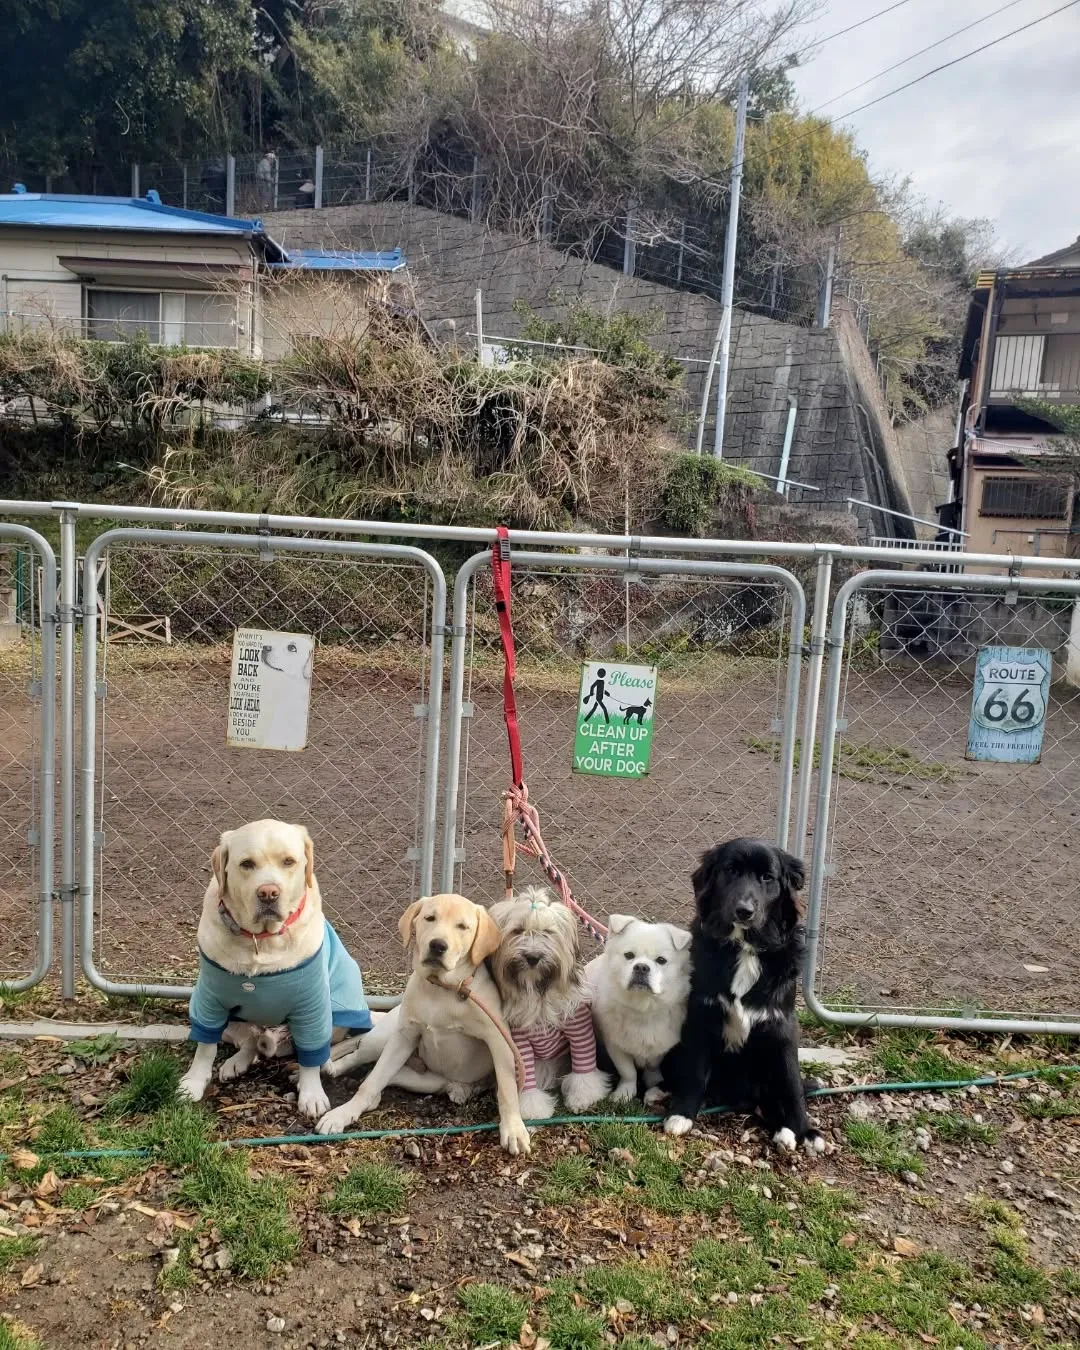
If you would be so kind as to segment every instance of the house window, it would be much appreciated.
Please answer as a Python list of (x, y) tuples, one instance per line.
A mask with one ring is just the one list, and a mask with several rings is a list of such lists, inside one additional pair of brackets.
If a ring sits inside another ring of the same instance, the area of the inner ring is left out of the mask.
[(997, 517), (1017, 519), (1066, 520), (1071, 513), (1070, 484), (1066, 479), (1028, 476), (1022, 477), (993, 476), (983, 479), (980, 515), (984, 517)]
[(87, 294), (87, 337), (113, 342), (137, 340), (140, 336), (153, 343), (160, 343), (160, 295), (156, 293), (121, 291), (89, 290)]
[(89, 288), (86, 293), (86, 337), (105, 341), (130, 341), (142, 338), (152, 343), (203, 348), (214, 347), (235, 348), (237, 332), (237, 302), (234, 296), (226, 294), (189, 292), (156, 292), (126, 291)]

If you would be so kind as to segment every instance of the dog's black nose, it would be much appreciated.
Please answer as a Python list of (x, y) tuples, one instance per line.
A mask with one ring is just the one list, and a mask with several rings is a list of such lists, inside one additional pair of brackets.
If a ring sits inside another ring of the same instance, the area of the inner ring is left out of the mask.
[(741, 921), (747, 921), (753, 918), (755, 913), (755, 904), (751, 901), (745, 900), (737, 902), (735, 909), (736, 918)]
[(636, 977), (648, 977), (650, 969), (646, 963), (638, 962), (633, 967), (632, 974)]
[(428, 953), (432, 956), (444, 956), (448, 948), (447, 942), (442, 939), (432, 939), (428, 945)]
[(540, 958), (537, 954), (531, 953), (527, 953), (525, 956), (525, 960), (528, 966), (533, 967), (539, 964)]

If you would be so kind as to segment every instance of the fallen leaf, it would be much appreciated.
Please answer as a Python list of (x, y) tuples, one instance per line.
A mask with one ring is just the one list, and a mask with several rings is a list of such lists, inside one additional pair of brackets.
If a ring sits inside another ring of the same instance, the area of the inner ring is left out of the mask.
[(1036, 1304), (1031, 1307), (1031, 1319), (1034, 1324), (1042, 1326), (1045, 1322), (1045, 1312), (1041, 1305)]
[(531, 1275), (537, 1275), (537, 1267), (519, 1252), (507, 1252), (506, 1259), (512, 1262), (524, 1270)]
[(915, 1257), (921, 1255), (923, 1248), (919, 1243), (904, 1237), (896, 1236), (893, 1242), (893, 1250), (898, 1254), (902, 1256)]
[(40, 1160), (38, 1155), (30, 1150), (22, 1148), (17, 1148), (10, 1154), (10, 1161), (17, 1170), (31, 1170), (37, 1166)]
[(40, 1197), (48, 1196), (53, 1194), (60, 1189), (60, 1185), (59, 1180), (54, 1170), (48, 1170), (40, 1180), (35, 1187), (35, 1194)]
[(858, 1235), (852, 1232), (847, 1232), (839, 1239), (839, 1246), (843, 1248), (849, 1249), (855, 1246), (858, 1241)]
[(20, 1283), (23, 1288), (29, 1288), (37, 1285), (44, 1271), (44, 1267), (43, 1263), (38, 1263), (27, 1268), (23, 1273)]
[(940, 1338), (924, 1333), (919, 1333), (919, 1338), (924, 1344), (935, 1345), (940, 1343)]
[(126, 1207), (128, 1209), (150, 1218), (157, 1218), (160, 1212), (157, 1210), (138, 1201), (130, 1201)]
[(1042, 965), (1027, 963), (1023, 963), (1023, 968), (1030, 973), (1049, 973), (1049, 967)]
[(534, 1350), (538, 1339), (537, 1334), (529, 1322), (525, 1321), (522, 1325), (519, 1335), (519, 1345), (526, 1350)]
[(16, 1231), (5, 1226), (0, 1226), (0, 1237), (11, 1239), (15, 1239), (18, 1235)]

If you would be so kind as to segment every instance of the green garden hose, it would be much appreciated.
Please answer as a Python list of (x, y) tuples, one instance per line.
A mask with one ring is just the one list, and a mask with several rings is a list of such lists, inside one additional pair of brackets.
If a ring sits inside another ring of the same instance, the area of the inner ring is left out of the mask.
[[(499, 1130), (498, 1121), (462, 1125), (418, 1127), (355, 1131), (327, 1134), (300, 1134), (214, 1141), (212, 1147), (229, 1148), (273, 1147), (410, 1137), (445, 1137)], [(1080, 1065), (1066, 1065), (977, 1078), (929, 1081), (872, 1083), (811, 1089), (807, 1096), (822, 1097), (870, 1093), (954, 1090), (974, 1086), (995, 1086), (1013, 1081), (1044, 1077), (1052, 1073), (1080, 1073)], [(665, 1118), (660, 1115), (625, 1116), (602, 1114), (561, 1116), (526, 1123), (535, 1128), (569, 1125), (620, 1124), (658, 1124)], [(152, 1156), (154, 1149), (146, 1148), (105, 1148), (61, 1151), (47, 1156), (72, 1159), (138, 1158)], [(729, 1114), (729, 1107), (719, 1106), (704, 1109), (703, 1115)], [(10, 1161), (10, 1155), (0, 1153), (0, 1161)]]

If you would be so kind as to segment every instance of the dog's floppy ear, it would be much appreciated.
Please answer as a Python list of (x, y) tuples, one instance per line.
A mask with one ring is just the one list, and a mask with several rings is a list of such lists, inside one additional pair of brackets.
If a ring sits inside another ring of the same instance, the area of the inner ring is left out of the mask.
[(778, 850), (782, 884), (789, 890), (793, 892), (801, 891), (805, 884), (805, 867), (803, 861), (784, 850)]
[(621, 933), (635, 921), (634, 916), (618, 914), (613, 914), (608, 917), (607, 926), (611, 935), (617, 935)]
[(702, 855), (699, 866), (692, 875), (691, 881), (699, 914), (704, 918), (711, 899), (711, 893), (715, 886), (721, 850), (713, 847)]
[(499, 948), (502, 934), (498, 924), (492, 917), (488, 910), (479, 905), (474, 905), (477, 919), (477, 929), (470, 950), (469, 959), (474, 966), (479, 966)]
[(315, 877), (314, 869), (313, 842), (307, 829), (301, 826), (304, 846), (305, 860), (305, 884), (309, 888), (313, 885)]
[(227, 893), (227, 872), (229, 853), (229, 841), (231, 837), (231, 832), (227, 831), (221, 834), (219, 843), (212, 852), (210, 860), (214, 876), (217, 882), (220, 896), (225, 897)]
[(408, 948), (413, 938), (413, 930), (416, 918), (424, 901), (428, 897), (424, 897), (412, 903), (401, 916), (399, 920), (399, 931), (403, 947)]
[(673, 925), (665, 925), (667, 931), (671, 939), (673, 945), (676, 951), (681, 951), (688, 947), (691, 941), (691, 935), (687, 930), (679, 928)]

